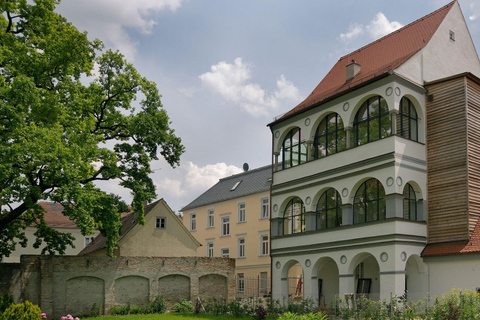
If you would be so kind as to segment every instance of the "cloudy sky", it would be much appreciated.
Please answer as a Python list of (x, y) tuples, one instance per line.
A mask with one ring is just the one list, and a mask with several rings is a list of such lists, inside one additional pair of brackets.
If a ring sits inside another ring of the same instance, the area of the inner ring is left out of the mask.
[[(181, 137), (186, 150), (181, 159), (181, 166), (173, 170), (163, 160), (152, 164), (158, 197), (164, 198), (173, 210), (178, 211), (223, 177), (240, 172), (244, 162), (255, 168), (271, 163), (271, 134), (266, 125), (304, 99), (315, 87), (340, 57), (445, 5), (450, 0), (371, 0), (367, 1), (347, 0), (336, 1), (288, 0), (207, 0), (63, 0), (57, 10), (81, 30), (86, 30), (91, 38), (100, 38), (107, 47), (120, 50), (142, 75), (156, 82), (177, 135)], [(476, 47), (480, 49), (480, 0), (459, 0)], [(121, 195), (127, 201), (131, 200), (129, 193), (111, 182), (101, 186)]]

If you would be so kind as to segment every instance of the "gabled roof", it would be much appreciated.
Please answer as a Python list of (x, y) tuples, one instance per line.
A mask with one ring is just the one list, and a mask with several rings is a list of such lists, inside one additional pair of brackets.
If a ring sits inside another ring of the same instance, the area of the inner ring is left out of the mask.
[(39, 202), (38, 204), (45, 210), (44, 217), (45, 222), (51, 227), (66, 227), (77, 228), (76, 223), (62, 213), (63, 211), (63, 207), (61, 204), (52, 202)]
[[(136, 216), (134, 212), (132, 212), (120, 218), (123, 225), (121, 229), (120, 236), (117, 240), (117, 243), (121, 241), (138, 223), (135, 221)], [(93, 241), (88, 244), (78, 255), (84, 255), (106, 248), (106, 244), (107, 238), (100, 234), (95, 237)], [(179, 223), (185, 230), (186, 234), (188, 234), (198, 246), (202, 246), (201, 245), (186, 228), (183, 224), (173, 212), (168, 205), (162, 198), (144, 207), (144, 216), (146, 217), (158, 204), (163, 203), (167, 209), (171, 212), (174, 217), (176, 217)]]
[(267, 191), (270, 189), (271, 182), (272, 166), (269, 165), (225, 178), (219, 180), (219, 182), (205, 192), (186, 206), (179, 211), (184, 211), (203, 206), (249, 195)]
[[(456, 1), (456, 0), (443, 7), (363, 47), (351, 53), (340, 58), (339, 60), (308, 97), (294, 108), (273, 122), (269, 124), (269, 126), (282, 121), (319, 104), (327, 101), (349, 90), (359, 87), (372, 80), (385, 75), (398, 68), (418, 52), (426, 46)], [(361, 66), (361, 72), (350, 82), (346, 82), (346, 66), (350, 64), (353, 60)]]

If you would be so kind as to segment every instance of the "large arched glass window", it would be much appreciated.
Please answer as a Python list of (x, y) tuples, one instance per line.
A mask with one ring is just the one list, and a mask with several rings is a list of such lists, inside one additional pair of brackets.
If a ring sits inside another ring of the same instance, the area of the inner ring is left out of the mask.
[(334, 188), (330, 188), (322, 194), (317, 204), (316, 211), (316, 229), (318, 230), (337, 227), (341, 225), (342, 219), (341, 199), (339, 194)]
[(386, 214), (386, 203), (384, 198), (385, 192), (381, 183), (376, 179), (369, 179), (360, 186), (355, 195), (354, 204), (354, 224), (383, 220), (385, 220)]
[(387, 104), (385, 100), (380, 96), (376, 96), (366, 100), (362, 105), (355, 116), (353, 125), (354, 137), (354, 145), (358, 146), (363, 144), (381, 139), (391, 135), (392, 131), (391, 126), (391, 121)]
[(408, 182), (405, 186), (403, 194), (404, 199), (403, 200), (403, 218), (406, 219), (415, 221), (417, 220), (417, 216), (416, 197), (415, 192), (413, 188)]
[(343, 122), (341, 118), (338, 114), (334, 113), (326, 116), (321, 122), (317, 128), (314, 140), (314, 155), (315, 159), (318, 159), (328, 155), (336, 153), (342, 151), (346, 149), (346, 143), (345, 132)]
[(400, 104), (400, 112), (397, 118), (397, 134), (401, 136), (411, 140), (418, 141), (418, 118), (417, 113), (413, 104), (407, 97), (402, 97)]
[(283, 221), (284, 229), (284, 234), (300, 233), (305, 231), (305, 210), (304, 205), (301, 199), (296, 197), (290, 200), (285, 209), (284, 214), (284, 223)]
[(294, 128), (288, 133), (283, 142), (282, 149), (283, 169), (291, 167), (298, 165), (307, 161), (307, 148), (303, 142), (302, 131), (298, 128)]

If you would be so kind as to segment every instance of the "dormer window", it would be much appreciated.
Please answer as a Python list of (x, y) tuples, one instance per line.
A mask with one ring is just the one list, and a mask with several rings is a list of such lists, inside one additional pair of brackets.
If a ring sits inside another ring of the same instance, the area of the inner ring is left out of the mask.
[(240, 181), (236, 182), (232, 188), (231, 187), (230, 191), (234, 191), (239, 185), (242, 181), (241, 179)]

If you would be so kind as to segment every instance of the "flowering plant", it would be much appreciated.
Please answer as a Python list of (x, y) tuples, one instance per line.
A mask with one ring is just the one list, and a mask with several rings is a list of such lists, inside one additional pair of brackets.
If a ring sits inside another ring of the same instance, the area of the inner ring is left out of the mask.
[(62, 315), (61, 320), (79, 320), (79, 318), (77, 317), (74, 318), (72, 315), (68, 314), (67, 316), (63, 316)]

